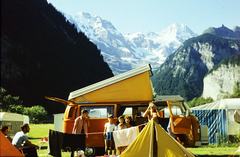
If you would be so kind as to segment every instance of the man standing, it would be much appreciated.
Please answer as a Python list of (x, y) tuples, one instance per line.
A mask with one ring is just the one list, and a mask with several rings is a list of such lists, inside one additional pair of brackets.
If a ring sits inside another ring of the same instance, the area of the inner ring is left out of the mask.
[(36, 147), (34, 148), (39, 149), (39, 147), (38, 146), (33, 144), (29, 141), (27, 135), (26, 137), (26, 132), (27, 134), (30, 130), (29, 125), (26, 123), (20, 126), (22, 131), (18, 132), (17, 132), (12, 141), (12, 143), (17, 149), (21, 148), (24, 141), (25, 141), (27, 146), (32, 147)]
[(81, 112), (81, 116), (77, 117), (75, 120), (73, 129), (72, 133), (75, 134), (83, 134), (85, 133), (86, 135), (86, 139), (88, 136), (88, 127), (90, 127), (90, 123), (89, 121), (90, 117), (88, 115), (88, 111), (87, 109), (83, 109)]

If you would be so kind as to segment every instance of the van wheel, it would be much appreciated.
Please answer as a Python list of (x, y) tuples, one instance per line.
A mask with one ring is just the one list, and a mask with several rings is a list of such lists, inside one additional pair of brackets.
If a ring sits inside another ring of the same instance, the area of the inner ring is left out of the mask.
[(96, 150), (93, 146), (93, 148), (87, 147), (86, 148), (84, 153), (86, 157), (94, 157), (96, 152)]

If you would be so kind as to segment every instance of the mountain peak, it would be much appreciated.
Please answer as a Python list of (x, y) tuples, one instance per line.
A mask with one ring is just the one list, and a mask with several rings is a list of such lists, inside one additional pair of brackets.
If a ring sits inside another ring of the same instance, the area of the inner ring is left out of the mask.
[(188, 28), (182, 24), (175, 23), (170, 26), (166, 29), (166, 33), (156, 32), (150, 32), (146, 34), (139, 31), (138, 33), (122, 35), (109, 21), (102, 19), (98, 15), (92, 16), (87, 13), (82, 12), (72, 18), (67, 17), (71, 20), (70, 22), (74, 23), (78, 28), (78, 29), (85, 33), (90, 40), (95, 43), (102, 52), (104, 59), (110, 66), (114, 74), (118, 74), (146, 64), (146, 63), (150, 63), (152, 65), (152, 69), (155, 70), (159, 67), (159, 64), (163, 63), (167, 56), (175, 51), (185, 40), (197, 36)]
[(234, 26), (232, 30), (235, 32), (239, 32), (240, 31), (240, 27), (239, 26), (235, 26), (235, 28)]
[(179, 27), (183, 27), (182, 28), (186, 27), (184, 24), (174, 23), (168, 27), (177, 27), (175, 28)]
[(88, 13), (84, 12), (80, 12), (78, 13), (77, 14), (77, 15), (82, 16), (86, 18), (92, 18), (92, 16)]
[(167, 35), (169, 37), (177, 37), (179, 39), (185, 39), (185, 40), (189, 38), (189, 36), (197, 36), (197, 34), (196, 34), (190, 29), (185, 25), (183, 24), (175, 23), (171, 25), (166, 29), (161, 32), (164, 36), (164, 34)]
[(168, 26), (167, 30), (172, 30), (170, 29), (174, 30), (172, 29), (176, 30), (179, 30), (184, 29), (188, 26), (183, 25), (185, 24), (173, 23), (172, 25)]
[(240, 37), (239, 28), (240, 27), (236, 26), (232, 29), (234, 30), (232, 30), (226, 27), (222, 24), (221, 27), (216, 28), (214, 27), (209, 27), (208, 29), (204, 30), (202, 34), (208, 33), (221, 37), (234, 38), (238, 38)]
[(95, 15), (94, 18), (97, 19), (101, 19), (101, 17), (97, 15)]

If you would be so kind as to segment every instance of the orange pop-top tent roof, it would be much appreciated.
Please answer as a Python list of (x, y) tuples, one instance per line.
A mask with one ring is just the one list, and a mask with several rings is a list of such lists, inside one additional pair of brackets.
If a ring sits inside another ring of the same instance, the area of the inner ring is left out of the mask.
[(133, 70), (132, 70), (116, 76), (110, 78), (77, 90), (70, 93), (69, 98), (68, 100), (75, 103), (99, 103), (97, 104), (104, 103), (138, 103), (145, 103), (153, 100), (153, 90), (151, 81), (149, 77), (152, 76), (152, 72), (149, 64)]

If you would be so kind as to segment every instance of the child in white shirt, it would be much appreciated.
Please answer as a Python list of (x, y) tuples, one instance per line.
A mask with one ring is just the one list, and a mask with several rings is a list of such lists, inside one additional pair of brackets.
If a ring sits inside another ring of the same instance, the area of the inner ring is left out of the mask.
[(110, 156), (112, 153), (112, 151), (114, 147), (113, 134), (113, 132), (116, 126), (113, 122), (113, 116), (111, 114), (108, 116), (108, 120), (109, 122), (105, 124), (104, 129), (105, 145), (105, 154), (108, 155), (108, 149), (110, 146)]

